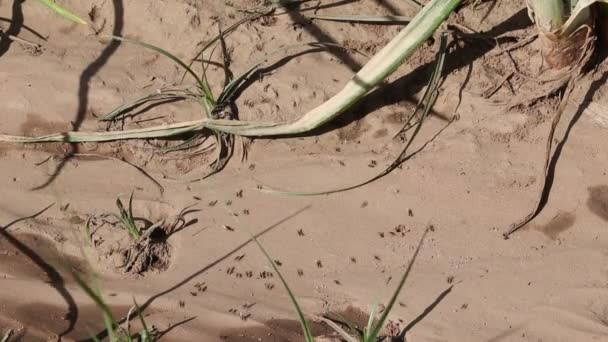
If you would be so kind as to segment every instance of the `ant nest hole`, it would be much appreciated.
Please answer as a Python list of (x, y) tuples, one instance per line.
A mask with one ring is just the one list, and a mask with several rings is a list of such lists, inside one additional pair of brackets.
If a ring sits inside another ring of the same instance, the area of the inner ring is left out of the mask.
[(90, 240), (99, 260), (107, 267), (121, 273), (136, 275), (143, 275), (149, 272), (160, 272), (166, 270), (169, 266), (171, 258), (171, 247), (167, 240), (170, 234), (166, 225), (154, 225), (147, 223), (142, 223), (140, 229), (141, 235), (139, 239), (135, 239), (126, 229), (106, 216), (97, 216), (91, 218), (88, 223)]

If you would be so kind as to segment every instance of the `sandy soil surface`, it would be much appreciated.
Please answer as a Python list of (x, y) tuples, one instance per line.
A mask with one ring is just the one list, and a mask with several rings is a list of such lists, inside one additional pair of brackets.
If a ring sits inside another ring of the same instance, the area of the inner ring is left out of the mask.
[[(410, 149), (411, 158), (385, 177), (355, 190), (319, 197), (288, 197), (259, 192), (259, 183), (287, 190), (312, 191), (352, 185), (377, 175), (397, 157), (405, 141), (395, 137), (425, 87), (439, 43), (428, 43), (381, 86), (336, 121), (311, 134), (294, 138), (249, 140), (247, 159), (241, 160), (241, 140), (236, 139), (235, 155), (221, 172), (202, 181), (188, 182), (208, 173), (214, 154), (156, 153), (176, 141), (135, 141), (94, 144), (0, 145), (0, 332), (15, 331), (11, 341), (82, 340), (103, 329), (100, 313), (65, 270), (69, 264), (84, 275), (91, 266), (99, 277), (96, 282), (117, 317), (125, 317), (134, 299), (145, 308), (146, 319), (170, 341), (297, 341), (303, 338), (289, 299), (258, 248), (248, 241), (251, 233), (258, 233), (310, 316), (334, 312), (359, 322), (376, 300), (386, 303), (426, 227), (433, 227), (390, 319), (412, 341), (608, 341), (608, 162), (607, 69), (601, 65), (577, 83), (555, 137), (561, 147), (547, 204), (538, 217), (506, 241), (501, 234), (534, 207), (542, 182), (545, 142), (557, 101), (551, 98), (520, 106), (542, 89), (536, 77), (543, 66), (537, 41), (505, 54), (501, 51), (534, 32), (523, 1), (500, 1), (485, 19), (486, 9), (464, 8), (450, 18), (450, 23), (484, 33), (453, 40), (435, 110)], [(151, 1), (67, 0), (60, 3), (93, 20), (100, 32), (69, 24), (33, 1), (3, 0), (0, 4), (3, 31), (43, 47), (2, 39), (0, 46), (0, 133), (38, 135), (70, 130), (106, 130), (96, 118), (140, 95), (180, 81), (182, 71), (169, 60), (139, 47), (102, 39), (112, 33), (156, 44), (187, 60), (195, 56), (201, 44), (244, 15), (220, 1), (202, 0)], [(296, 118), (334, 94), (370, 57), (400, 31), (401, 26), (353, 24), (307, 20), (305, 11), (263, 18), (244, 24), (226, 39), (232, 70), (237, 75), (265, 54), (290, 44), (325, 40), (362, 52), (307, 51), (271, 62), (235, 100), (241, 120), (284, 121)], [(95, 247), (84, 247), (84, 227), (88, 217), (116, 211), (116, 198), (126, 201), (134, 190), (134, 214), (151, 222), (173, 222), (175, 216), (190, 206), (185, 225), (168, 236), (162, 250), (143, 265), (122, 266), (129, 236), (120, 227), (103, 226), (94, 232)], [(183, 101), (158, 105), (123, 123), (128, 128), (197, 119), (203, 114), (198, 103)], [(415, 14), (405, 1), (321, 1), (317, 14)], [(216, 67), (209, 69), (209, 81), (217, 92), (223, 81), (223, 72)], [(108, 157), (123, 159), (145, 170), (165, 188), (163, 192), (131, 165)], [(315, 333), (330, 339), (328, 327), (315, 324)], [(254, 0), (231, 1), (235, 7), (254, 7)], [(33, 214), (54, 203), (52, 207), (33, 219), (10, 223)], [(65, 160), (65, 154), (89, 154)]]

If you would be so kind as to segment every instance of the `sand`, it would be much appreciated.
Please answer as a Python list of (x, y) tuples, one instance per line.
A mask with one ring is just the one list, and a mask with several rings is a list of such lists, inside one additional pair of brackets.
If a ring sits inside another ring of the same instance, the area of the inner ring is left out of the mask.
[[(247, 159), (241, 160), (241, 140), (237, 138), (235, 154), (222, 171), (201, 181), (188, 182), (206, 175), (215, 155), (157, 154), (158, 146), (176, 145), (175, 141), (128, 141), (97, 144), (0, 145), (0, 303), (0, 333), (13, 328), (11, 341), (84, 340), (103, 329), (101, 314), (65, 269), (70, 265), (83, 275), (98, 274), (96, 283), (117, 317), (124, 317), (135, 299), (144, 309), (147, 321), (165, 334), (161, 341), (299, 341), (303, 339), (291, 303), (271, 267), (249, 237), (257, 232), (311, 318), (334, 312), (360, 323), (376, 301), (386, 304), (426, 228), (432, 228), (390, 318), (393, 331), (405, 330), (409, 341), (608, 341), (608, 274), (607, 261), (608, 195), (606, 65), (582, 77), (571, 97), (555, 137), (562, 145), (547, 204), (536, 218), (506, 241), (501, 233), (534, 208), (542, 182), (545, 143), (557, 101), (553, 97), (518, 107), (542, 88), (536, 80), (517, 74), (537, 75), (543, 66), (537, 40), (506, 55), (499, 50), (535, 32), (522, 1), (501, 1), (482, 22), (487, 9), (462, 8), (449, 22), (474, 28), (488, 38), (464, 38), (452, 44), (438, 101), (408, 153), (411, 157), (388, 175), (355, 190), (325, 196), (295, 197), (260, 192), (259, 184), (286, 190), (317, 191), (352, 185), (377, 175), (398, 156), (405, 142), (395, 137), (425, 87), (439, 43), (430, 41), (381, 86), (337, 120), (312, 133), (293, 138), (249, 140)], [(209, 0), (61, 1), (63, 5), (93, 20), (99, 32), (65, 22), (35, 2), (0, 1), (2, 25), (4, 31), (42, 47), (2, 39), (0, 46), (0, 97), (3, 106), (0, 133), (38, 135), (70, 130), (104, 130), (106, 126), (95, 119), (138, 96), (178, 82), (182, 72), (171, 61), (134, 45), (110, 43), (104, 38), (113, 33), (155, 44), (186, 60), (193, 57), (204, 41), (243, 16), (222, 2)], [(226, 39), (233, 74), (238, 75), (266, 53), (295, 42), (330, 41), (362, 52), (310, 51), (272, 63), (235, 100), (241, 120), (280, 121), (295, 119), (333, 95), (365, 62), (401, 29), (397, 26), (308, 21), (295, 12), (246, 23)], [(120, 268), (130, 238), (121, 227), (104, 226), (94, 233), (95, 247), (85, 247), (84, 227), (88, 217), (116, 211), (116, 198), (126, 202), (134, 190), (134, 216), (168, 224), (185, 208), (193, 206), (183, 219), (189, 223), (168, 237), (162, 254), (145, 273)], [(160, 104), (123, 123), (128, 128), (196, 119), (204, 115), (195, 101)], [(405, 1), (323, 1), (318, 14), (415, 14)], [(225, 77), (218, 67), (209, 70), (210, 82), (218, 92)], [(315, 323), (315, 333), (328, 341), (333, 338), (326, 326)], [(144, 169), (165, 188), (161, 190), (131, 165)], [(55, 203), (36, 218), (10, 223)], [(238, 0), (233, 5), (251, 8), (257, 1)], [(65, 160), (65, 154), (88, 154)], [(509, 81), (494, 90), (505, 76)]]

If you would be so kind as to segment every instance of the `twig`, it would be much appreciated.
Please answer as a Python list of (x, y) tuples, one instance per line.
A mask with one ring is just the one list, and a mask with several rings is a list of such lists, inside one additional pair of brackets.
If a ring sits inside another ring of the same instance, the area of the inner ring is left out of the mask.
[(514, 72), (513, 71), (503, 77), (497, 84), (489, 89), (488, 89), (482, 93), (482, 96), (487, 99), (494, 95), (514, 74)]
[(42, 47), (41, 45), (27, 40), (13, 35), (8, 34), (7, 35), (5, 31), (1, 26), (0, 28), (0, 36), (4, 37), (17, 42), (27, 45), (31, 46), (37, 49), (41, 49)]
[(511, 45), (506, 48), (499, 51), (491, 52), (486, 55), (487, 57), (491, 57), (500, 55), (504, 53), (513, 51), (514, 50), (518, 49), (531, 43), (538, 37), (538, 34), (536, 33), (518, 42)]

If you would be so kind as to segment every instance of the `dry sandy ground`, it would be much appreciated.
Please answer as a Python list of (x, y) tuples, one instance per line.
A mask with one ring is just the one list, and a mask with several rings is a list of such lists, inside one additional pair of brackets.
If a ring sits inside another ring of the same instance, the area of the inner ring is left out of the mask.
[[(569, 122), (574, 121), (561, 152), (548, 202), (537, 219), (506, 241), (501, 233), (533, 208), (540, 186), (545, 142), (555, 103), (554, 99), (508, 110), (508, 105), (533, 95), (540, 87), (534, 79), (515, 74), (496, 93), (486, 92), (513, 71), (536, 76), (542, 66), (536, 42), (508, 54), (500, 54), (494, 38), (504, 47), (533, 32), (522, 1), (502, 1), (481, 24), (485, 11), (462, 10), (450, 20), (486, 33), (486, 39), (463, 39), (451, 48), (438, 104), (409, 153), (421, 150), (391, 174), (356, 190), (320, 197), (286, 197), (258, 192), (258, 183), (290, 190), (317, 190), (352, 185), (377, 174), (397, 156), (404, 143), (394, 138), (426, 83), (437, 44), (429, 43), (382, 86), (340, 119), (308, 137), (252, 141), (247, 160), (240, 162), (240, 148), (223, 172), (205, 180), (189, 183), (206, 172), (213, 156), (154, 155), (155, 141), (79, 145), (78, 152), (123, 158), (146, 169), (166, 189), (162, 195), (152, 182), (127, 164), (104, 158), (73, 158), (62, 165), (61, 154), (72, 151), (70, 145), (0, 146), (0, 222), (2, 226), (56, 204), (36, 218), (9, 225), (0, 238), (0, 332), (12, 328), (23, 341), (85, 339), (102, 328), (99, 312), (64, 270), (69, 262), (83, 272), (87, 268), (81, 250), (84, 223), (88, 216), (114, 211), (116, 197), (126, 198), (135, 189), (134, 213), (151, 221), (172, 217), (189, 205), (201, 210), (187, 215), (192, 224), (169, 237), (168, 268), (135, 275), (122, 272), (110, 252), (126, 235), (118, 228), (104, 228), (98, 249), (87, 248), (101, 291), (119, 318), (125, 316), (134, 297), (167, 341), (296, 341), (301, 339), (292, 307), (276, 276), (257, 248), (247, 241), (251, 233), (265, 232), (260, 239), (276, 260), (309, 315), (340, 311), (353, 320), (378, 300), (386, 302), (426, 227), (433, 226), (391, 318), (414, 341), (608, 341), (608, 194), (606, 69), (601, 67), (578, 83), (555, 139), (562, 141)], [(82, 15), (94, 11), (94, 21), (101, 30), (99, 35), (53, 16), (35, 2), (2, 0), (0, 6), (3, 28), (15, 36), (42, 44), (42, 51), (18, 42), (0, 44), (1, 133), (36, 135), (68, 130), (104, 130), (95, 118), (136, 96), (178, 81), (182, 73), (170, 61), (135, 46), (110, 44), (100, 38), (112, 32), (156, 44), (186, 59), (194, 56), (201, 42), (216, 34), (218, 20), (225, 26), (241, 17), (235, 10), (212, 0), (139, 1), (101, 0), (60, 2)], [(296, 118), (334, 94), (367, 59), (361, 55), (326, 51), (305, 53), (268, 68), (237, 100), (240, 118), (280, 121)], [(295, 42), (332, 41), (371, 55), (397, 33), (400, 27), (306, 21), (294, 14), (262, 19), (242, 26), (226, 40), (236, 75), (265, 53)], [(414, 14), (405, 1), (323, 1), (319, 14), (384, 13)], [(196, 103), (178, 102), (160, 105), (125, 123), (127, 127), (193, 119), (203, 114)], [(217, 68), (209, 73), (216, 90), (224, 78)], [(256, 1), (240, 0), (233, 5), (250, 8)], [(442, 130), (454, 114), (461, 118)], [(159, 117), (155, 122), (134, 122)], [(328, 331), (319, 325), (318, 335)]]

